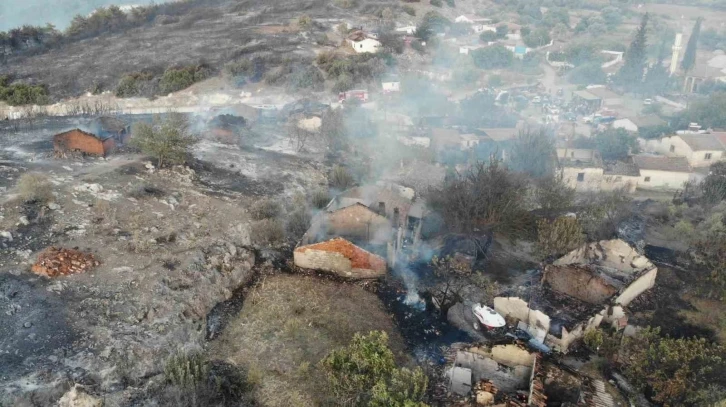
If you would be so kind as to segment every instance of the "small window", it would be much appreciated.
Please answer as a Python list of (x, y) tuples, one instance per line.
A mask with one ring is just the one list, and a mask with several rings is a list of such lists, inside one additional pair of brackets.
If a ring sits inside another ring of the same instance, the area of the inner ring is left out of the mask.
[(705, 155), (705, 159), (708, 160), (710, 160), (712, 157), (712, 153), (706, 153)]
[(585, 177), (585, 173), (578, 173), (577, 177), (577, 181), (579, 182), (583, 182)]
[(644, 180), (644, 182), (649, 182), (651, 181), (651, 177), (645, 177)]
[(675, 152), (675, 147), (676, 146), (672, 145), (670, 147), (670, 152)]

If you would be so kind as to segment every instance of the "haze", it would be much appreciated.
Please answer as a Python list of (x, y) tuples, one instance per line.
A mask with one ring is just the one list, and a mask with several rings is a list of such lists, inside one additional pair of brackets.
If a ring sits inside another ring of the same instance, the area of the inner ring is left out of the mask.
[(0, 32), (24, 25), (43, 25), (51, 23), (61, 30), (67, 27), (73, 17), (78, 14), (86, 15), (98, 7), (114, 4), (120, 5), (129, 4), (150, 4), (153, 0), (136, 0), (127, 2), (110, 0), (5, 0), (0, 3)]

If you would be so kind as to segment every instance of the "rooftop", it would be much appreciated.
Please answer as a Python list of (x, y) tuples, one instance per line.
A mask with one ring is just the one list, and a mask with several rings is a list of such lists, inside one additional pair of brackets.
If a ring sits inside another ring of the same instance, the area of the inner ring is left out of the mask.
[(604, 166), (604, 175), (627, 176), (640, 176), (640, 171), (637, 165), (632, 162), (613, 161), (611, 162), (606, 162)]
[(633, 156), (633, 160), (640, 170), (654, 170), (674, 172), (682, 172), (691, 173), (691, 168), (685, 157), (671, 157), (647, 155), (638, 155)]
[(482, 132), (494, 141), (500, 142), (515, 139), (519, 133), (519, 130), (516, 128), (481, 128), (477, 130)]
[(591, 88), (587, 88), (585, 91), (601, 99), (607, 99), (620, 98), (620, 95), (604, 87), (595, 87)]
[(654, 114), (648, 114), (650, 115), (645, 115), (628, 118), (630, 121), (640, 128), (643, 127), (650, 127), (663, 126), (667, 125), (667, 122), (658, 116)]
[(683, 134), (678, 136), (694, 151), (715, 151), (724, 150), (724, 146), (720, 140), (716, 135), (712, 134)]
[(103, 138), (95, 134), (81, 130), (82, 129), (75, 128), (77, 129), (74, 129), (59, 133), (54, 136), (54, 137), (58, 137), (72, 132), (78, 132), (85, 135), (95, 138), (99, 140), (104, 141), (110, 138), (111, 138), (111, 136)]

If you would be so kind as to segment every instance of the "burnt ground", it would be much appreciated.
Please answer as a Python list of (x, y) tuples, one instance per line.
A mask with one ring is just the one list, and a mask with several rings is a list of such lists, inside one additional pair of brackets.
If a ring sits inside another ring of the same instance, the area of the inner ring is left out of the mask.
[(331, 1), (321, 0), (267, 0), (263, 2), (251, 0), (222, 0), (200, 7), (194, 8), (185, 16), (161, 16), (148, 25), (63, 45), (58, 48), (36, 55), (10, 57), (6, 64), (0, 65), (0, 74), (14, 74), (18, 79), (47, 84), (53, 98), (76, 96), (86, 92), (99, 83), (105, 90), (114, 89), (121, 75), (148, 69), (159, 72), (171, 66), (205, 63), (219, 69), (226, 62), (242, 56), (263, 55), (277, 55), (314, 57), (308, 33), (301, 33), (294, 27), (284, 27), (303, 14), (325, 21), (333, 22), (359, 14), (359, 10), (368, 9), (372, 11), (383, 6), (397, 6), (396, 2), (360, 2), (357, 8), (348, 10), (337, 7)]

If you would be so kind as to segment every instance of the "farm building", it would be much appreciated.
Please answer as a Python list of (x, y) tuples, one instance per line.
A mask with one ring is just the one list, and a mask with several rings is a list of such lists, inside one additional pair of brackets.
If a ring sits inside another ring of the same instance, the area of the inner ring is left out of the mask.
[(102, 138), (94, 134), (83, 131), (78, 128), (55, 135), (53, 138), (54, 149), (57, 153), (80, 152), (84, 154), (100, 156), (105, 157), (115, 149), (117, 144), (113, 137)]

